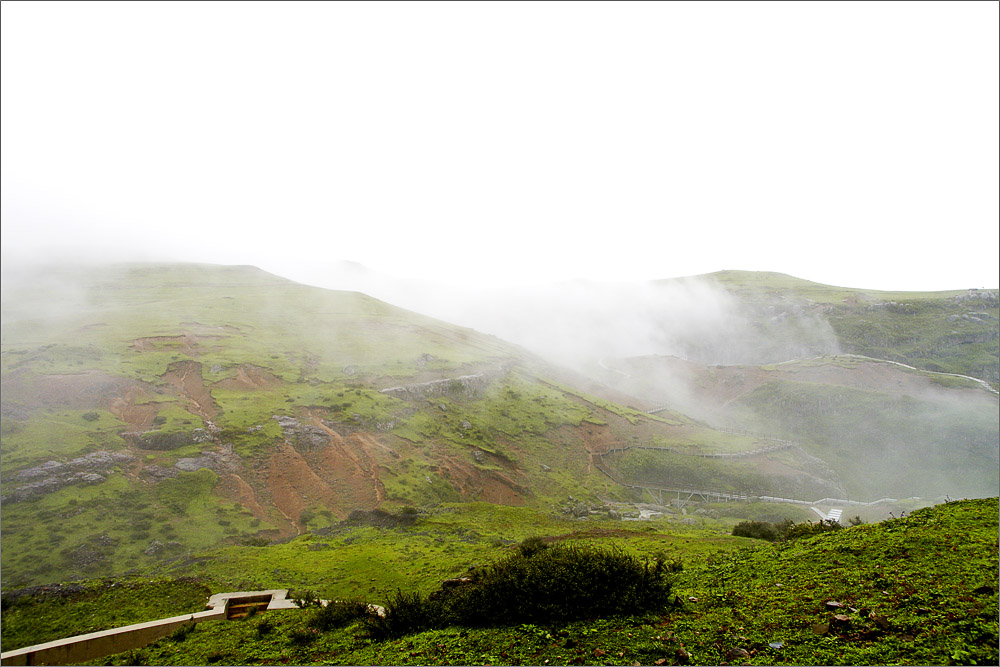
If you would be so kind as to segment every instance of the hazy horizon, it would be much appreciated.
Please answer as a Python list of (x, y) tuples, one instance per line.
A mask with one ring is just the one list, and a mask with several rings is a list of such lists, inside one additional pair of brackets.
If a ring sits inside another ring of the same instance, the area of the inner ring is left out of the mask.
[(633, 281), (697, 275), (728, 269), (780, 272), (824, 284), (879, 290), (940, 290), (996, 286), (999, 272), (998, 6), (994, 3), (412, 3), (2, 3), (2, 263), (35, 260), (181, 261), (253, 265), (294, 279), (344, 259), (396, 277), (475, 287), (521, 286), (574, 280)]

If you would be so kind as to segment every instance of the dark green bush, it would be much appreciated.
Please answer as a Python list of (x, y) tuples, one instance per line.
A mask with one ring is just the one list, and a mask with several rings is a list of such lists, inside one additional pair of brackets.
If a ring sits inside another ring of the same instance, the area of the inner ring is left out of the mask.
[(417, 593), (398, 592), (387, 604), (385, 617), (372, 616), (367, 621), (370, 635), (376, 638), (399, 636), (413, 632), (457, 624), (471, 626), (494, 626), (526, 623), (539, 624), (639, 613), (663, 608), (669, 604), (672, 580), (666, 564), (659, 560), (645, 562), (622, 551), (559, 545), (538, 548), (539, 541), (473, 573), (470, 582), (443, 589), (425, 597)]
[(385, 616), (373, 615), (366, 618), (367, 633), (373, 638), (380, 639), (400, 636), (452, 624), (453, 615), (449, 614), (445, 604), (438, 598), (426, 597), (417, 592), (406, 592), (398, 589), (385, 606)]
[(82, 418), (87, 421), (97, 421), (100, 417), (99, 413), (93, 411), (89, 411), (82, 414)]
[(255, 629), (257, 637), (262, 638), (269, 634), (274, 628), (273, 623), (266, 617), (264, 617), (256, 624)]
[(548, 546), (541, 537), (536, 536), (527, 538), (518, 545), (518, 552), (525, 557), (529, 557), (542, 550), (548, 548)]
[(358, 619), (366, 618), (373, 613), (367, 603), (360, 600), (348, 600), (344, 601), (334, 600), (318, 610), (306, 621), (309, 627), (322, 631), (326, 631), (346, 626)]
[(842, 529), (841, 523), (830, 519), (814, 523), (810, 522), (792, 525), (788, 530), (785, 538), (789, 540), (803, 538), (827, 532)]
[(769, 522), (759, 521), (743, 521), (734, 526), (732, 531), (732, 535), (766, 540), (773, 542), (778, 540), (782, 537), (775, 525)]
[(305, 646), (312, 643), (318, 637), (316, 629), (301, 629), (297, 628), (288, 633), (288, 638), (291, 643), (298, 646)]

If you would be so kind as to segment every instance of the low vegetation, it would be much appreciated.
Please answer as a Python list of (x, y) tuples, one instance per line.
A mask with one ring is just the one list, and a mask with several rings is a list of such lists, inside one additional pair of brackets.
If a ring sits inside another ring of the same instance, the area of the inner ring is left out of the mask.
[(372, 615), (367, 620), (368, 635), (378, 639), (393, 638), (420, 631), (451, 626), (486, 627), (523, 624), (550, 624), (582, 619), (626, 615), (662, 610), (670, 604), (671, 567), (659, 560), (643, 561), (620, 550), (560, 544), (551, 547), (541, 541), (527, 541), (513, 553), (485, 567), (474, 570), (466, 577), (446, 581), (446, 587), (427, 595), (398, 591), (387, 604), (384, 616)]
[[(372, 617), (359, 597), (327, 609), (269, 612), (239, 621), (210, 621), (182, 637), (165, 638), (146, 647), (98, 660), (93, 664), (580, 664), (996, 664), (998, 657), (998, 500), (994, 498), (953, 502), (917, 510), (902, 517), (770, 543), (733, 537), (727, 539), (747, 547), (688, 560), (681, 571), (662, 558), (662, 581), (670, 584), (668, 597), (656, 593), (653, 606), (594, 607), (582, 615), (555, 615), (548, 620), (498, 617), (485, 622), (453, 617), (446, 622), (427, 611), (427, 593), (395, 593), (412, 617), (413, 631), (372, 633)], [(530, 563), (541, 572), (545, 556), (554, 563), (566, 558), (580, 566), (596, 553), (616, 554), (612, 547), (594, 550), (548, 540), (525, 540), (488, 565), (476, 581), (455, 587), (453, 600), (487, 581), (503, 581), (503, 575)], [(641, 576), (656, 566), (651, 559), (633, 569), (624, 558), (622, 571)], [(394, 595), (366, 600), (384, 603), (392, 614)], [(134, 598), (119, 600), (122, 607), (139, 604), (138, 590)]]

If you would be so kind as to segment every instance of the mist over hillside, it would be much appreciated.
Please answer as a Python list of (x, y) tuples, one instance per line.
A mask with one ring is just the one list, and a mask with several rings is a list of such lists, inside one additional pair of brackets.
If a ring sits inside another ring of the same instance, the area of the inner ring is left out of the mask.
[(645, 282), (597, 282), (584, 280), (508, 288), (477, 289), (460, 285), (400, 279), (354, 263), (340, 262), (321, 269), (303, 267), (296, 279), (330, 288), (357, 290), (401, 306), (482, 331), (524, 346), (547, 358), (592, 374), (602, 358), (653, 355), (673, 356), (709, 365), (764, 364), (842, 353), (853, 353), (882, 358), (936, 371), (970, 375), (997, 386), (1000, 381), (1000, 303), (997, 289), (958, 289), (941, 292), (889, 292), (828, 286), (777, 273), (733, 271)]
[[(198, 550), (217, 545), (258, 544), (331, 529), (354, 512), (475, 501), (546, 509), (568, 503), (582, 513), (690, 487), (735, 496), (815, 500), (997, 495), (997, 392), (971, 374), (990, 376), (997, 329), (995, 293), (871, 293), (824, 286), (776, 274), (726, 273), (637, 285), (576, 283), (543, 289), (466, 295), (469, 321), (481, 321), (482, 329), (458, 325), (363, 294), (312, 287), (247, 266), (132, 264), (58, 267), (5, 273), (3, 284), (0, 419), (3, 494), (3, 584), (25, 584), (187, 563)], [(896, 359), (881, 361), (844, 353), (869, 347)], [(947, 370), (909, 368), (903, 360)]]

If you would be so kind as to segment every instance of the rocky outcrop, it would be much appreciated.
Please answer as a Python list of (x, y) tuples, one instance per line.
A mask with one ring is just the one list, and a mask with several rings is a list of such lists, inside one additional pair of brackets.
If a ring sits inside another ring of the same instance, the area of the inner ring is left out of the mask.
[(286, 441), (300, 452), (320, 451), (330, 442), (331, 436), (327, 431), (320, 427), (303, 424), (298, 419), (288, 416), (274, 415), (273, 417), (281, 427)]
[(137, 433), (124, 433), (123, 437), (135, 446), (142, 449), (158, 451), (168, 451), (188, 445), (212, 441), (212, 436), (207, 429), (196, 428), (189, 432), (185, 431), (165, 432), (156, 430)]
[(381, 390), (381, 393), (405, 400), (411, 400), (418, 397), (423, 397), (445, 395), (458, 395), (470, 398), (477, 396), (489, 383), (492, 378), (485, 373), (478, 373), (473, 375), (468, 375), (402, 386), (393, 387)]
[(99, 483), (104, 481), (111, 470), (117, 465), (135, 459), (130, 455), (118, 452), (108, 452), (103, 450), (73, 459), (67, 462), (49, 461), (34, 467), (18, 471), (11, 480), (17, 487), (0, 498), (1, 503), (18, 502), (53, 492), (70, 485)]
[(240, 468), (241, 458), (228, 446), (223, 446), (217, 451), (203, 451), (200, 456), (178, 459), (174, 466), (178, 470), (190, 472), (205, 468), (217, 473), (223, 473), (234, 472)]

